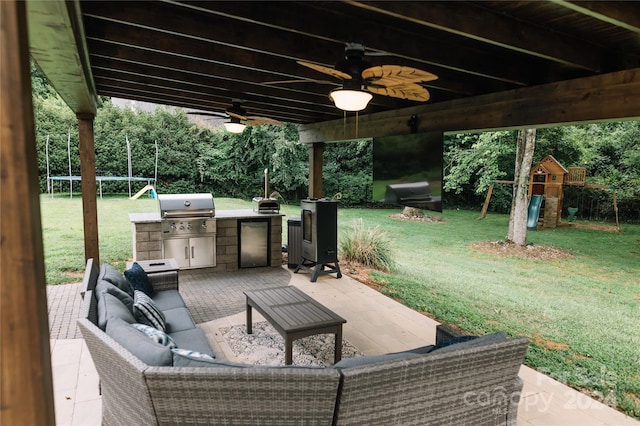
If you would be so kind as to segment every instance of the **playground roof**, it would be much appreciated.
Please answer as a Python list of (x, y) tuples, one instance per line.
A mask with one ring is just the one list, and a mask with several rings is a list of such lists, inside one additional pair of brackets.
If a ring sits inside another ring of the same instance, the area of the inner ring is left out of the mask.
[(547, 172), (549, 174), (559, 175), (568, 173), (568, 170), (561, 165), (552, 155), (548, 155), (542, 159), (538, 164), (532, 167), (532, 171), (537, 169), (540, 167), (544, 168)]

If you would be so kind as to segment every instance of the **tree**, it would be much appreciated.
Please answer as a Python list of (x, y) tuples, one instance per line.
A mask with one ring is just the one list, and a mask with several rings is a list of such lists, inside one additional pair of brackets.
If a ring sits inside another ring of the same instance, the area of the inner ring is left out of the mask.
[(526, 245), (527, 218), (527, 198), (529, 182), (529, 177), (535, 145), (536, 133), (536, 129), (523, 129), (518, 132), (514, 178), (512, 206), (510, 216), (507, 239), (518, 245)]

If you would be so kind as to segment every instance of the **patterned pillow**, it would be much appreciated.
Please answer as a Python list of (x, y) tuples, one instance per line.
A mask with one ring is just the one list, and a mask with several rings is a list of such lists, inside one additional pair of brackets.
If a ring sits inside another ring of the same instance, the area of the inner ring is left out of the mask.
[(141, 266), (137, 262), (133, 262), (132, 268), (124, 271), (124, 275), (129, 282), (134, 290), (140, 290), (147, 294), (147, 295), (151, 296), (153, 292), (153, 288), (147, 274)]
[(153, 327), (142, 324), (134, 323), (136, 324), (132, 324), (133, 327), (142, 332), (150, 338), (155, 342), (174, 350), (177, 346), (173, 339), (166, 333), (157, 329)]
[(171, 350), (174, 354), (193, 359), (203, 359), (212, 360), (215, 359), (211, 356), (207, 354), (201, 352), (185, 349), (179, 348), (175, 348)]
[(135, 318), (142, 323), (153, 327), (164, 332), (166, 329), (166, 319), (163, 313), (157, 307), (153, 300), (143, 292), (139, 290), (134, 290), (133, 311)]

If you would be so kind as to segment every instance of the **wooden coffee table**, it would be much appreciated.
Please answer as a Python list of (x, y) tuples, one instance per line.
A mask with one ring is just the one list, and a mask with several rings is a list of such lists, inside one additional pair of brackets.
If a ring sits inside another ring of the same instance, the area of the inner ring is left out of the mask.
[(254, 291), (245, 291), (247, 302), (246, 314), (247, 320), (247, 333), (252, 334), (252, 308), (254, 308), (264, 316), (267, 321), (285, 338), (285, 365), (292, 365), (292, 344), (294, 340), (313, 335), (331, 333), (335, 335), (335, 344), (334, 363), (340, 361), (342, 353), (342, 325), (347, 321), (313, 299), (297, 288), (292, 286), (288, 286)]

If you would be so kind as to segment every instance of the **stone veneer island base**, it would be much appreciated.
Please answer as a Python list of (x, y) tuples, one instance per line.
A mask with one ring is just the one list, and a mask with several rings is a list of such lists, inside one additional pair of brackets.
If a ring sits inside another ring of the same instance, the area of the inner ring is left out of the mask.
[[(209, 271), (220, 272), (230, 272), (239, 270), (239, 245), (238, 222), (244, 220), (269, 219), (269, 267), (282, 267), (282, 220), (283, 214), (277, 213), (259, 213), (252, 210), (216, 210), (215, 259), (215, 266), (206, 267)], [(163, 252), (162, 230), (160, 212), (152, 213), (130, 213), (129, 218), (132, 225), (133, 261), (159, 259), (167, 257)]]

